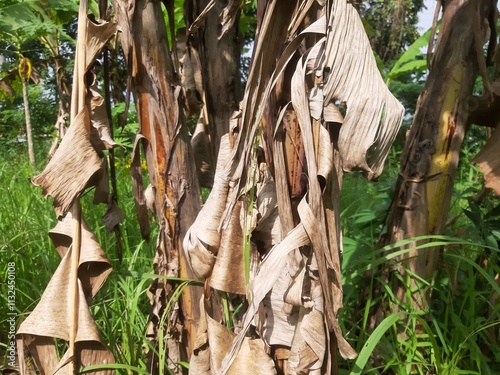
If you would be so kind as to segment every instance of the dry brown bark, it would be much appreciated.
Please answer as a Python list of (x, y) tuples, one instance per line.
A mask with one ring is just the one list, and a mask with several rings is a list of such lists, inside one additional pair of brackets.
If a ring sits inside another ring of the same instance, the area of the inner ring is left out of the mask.
[[(197, 93), (204, 107), (202, 109), (206, 132), (209, 138), (209, 160), (205, 161), (214, 168), (220, 145), (222, 136), (228, 133), (230, 117), (238, 109), (242, 93), (239, 70), (240, 64), (241, 39), (239, 35), (238, 24), (240, 12), (240, 1), (231, 0), (217, 1), (204, 17), (195, 23), (210, 1), (206, 0), (191, 0), (184, 3), (184, 12), (187, 31), (187, 53), (191, 55), (191, 60), (200, 64), (193, 64), (193, 71), (201, 77), (202, 91)], [(213, 173), (212, 180), (207, 182), (210, 187), (213, 182)]]
[[(383, 235), (380, 242), (382, 246), (406, 239), (420, 236), (442, 234), (446, 222), (459, 158), (459, 153), (466, 129), (468, 117), (471, 111), (470, 100), (476, 75), (484, 63), (482, 51), (488, 25), (485, 21), (496, 6), (496, 1), (472, 2), (453, 0), (446, 3), (439, 36), (426, 85), (419, 99), (413, 124), (408, 134), (401, 161), (401, 166), (394, 197), (388, 218), (387, 233)], [(413, 278), (404, 286), (394, 274), (399, 272), (405, 281), (408, 276), (408, 270), (429, 282), (435, 272), (440, 254), (440, 248), (427, 248), (419, 250), (412, 250), (397, 258), (394, 267), (390, 268), (388, 277), (397, 298), (405, 303), (408, 290), (416, 287), (417, 281)], [(419, 292), (412, 296), (412, 305), (417, 309), (425, 308), (428, 292)], [(385, 310), (382, 306), (375, 315), (374, 322), (379, 321)], [(410, 249), (429, 240), (423, 240), (406, 245)], [(486, 80), (485, 87), (490, 86)]]
[[(132, 85), (140, 126), (135, 152), (137, 157), (141, 144), (146, 158), (149, 176), (152, 188), (152, 205), (156, 213), (160, 227), (154, 262), (154, 273), (161, 276), (192, 278), (190, 271), (186, 266), (182, 249), (182, 239), (195, 218), (200, 208), (200, 199), (199, 188), (180, 97), (181, 90), (179, 77), (175, 73), (173, 60), (168, 49), (167, 32), (159, 1), (135, 0), (128, 1), (116, 0), (114, 4), (117, 20), (122, 29), (121, 42), (128, 65), (129, 73), (132, 77)], [(199, 297), (196, 297), (197, 288), (186, 288), (179, 302), (182, 314), (175, 308), (164, 311), (177, 285), (173, 282), (159, 278), (154, 280), (150, 288), (151, 309), (149, 334), (155, 346), (157, 342), (159, 329), (164, 329), (168, 338), (169, 356), (171, 369), (176, 373), (181, 373), (178, 363), (181, 359), (186, 359), (185, 349), (189, 354), (194, 342), (196, 320), (199, 315)], [(137, 199), (142, 211), (141, 221), (148, 219), (143, 210), (145, 199), (142, 193), (141, 181), (136, 181), (135, 186), (139, 187)], [(158, 358), (150, 350), (149, 367), (154, 374), (158, 372)], [(140, 169), (140, 159), (134, 156), (134, 166), (136, 171)], [(165, 312), (167, 314), (163, 324), (161, 320)], [(142, 222), (143, 228), (149, 224)]]

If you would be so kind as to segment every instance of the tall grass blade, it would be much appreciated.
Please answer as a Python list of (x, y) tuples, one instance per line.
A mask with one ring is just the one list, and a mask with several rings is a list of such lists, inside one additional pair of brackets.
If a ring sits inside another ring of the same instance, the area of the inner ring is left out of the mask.
[(380, 324), (373, 332), (370, 336), (360, 352), (352, 370), (350, 375), (359, 375), (365, 373), (364, 369), (373, 351), (387, 330), (388, 330), (398, 321), (402, 319), (407, 314), (404, 312), (399, 312), (386, 317)]

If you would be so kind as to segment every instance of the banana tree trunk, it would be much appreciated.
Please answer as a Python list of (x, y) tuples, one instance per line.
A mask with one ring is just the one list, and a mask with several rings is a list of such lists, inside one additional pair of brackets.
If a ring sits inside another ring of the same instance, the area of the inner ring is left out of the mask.
[[(413, 237), (442, 234), (447, 220), (459, 157), (460, 150), (466, 129), (469, 114), (474, 108), (470, 100), (478, 67), (483, 64), (482, 47), (487, 30), (487, 23), (483, 22), (495, 8), (496, 1), (477, 2), (453, 0), (446, 3), (439, 36), (426, 85), (418, 101), (414, 121), (406, 140), (394, 197), (388, 219), (387, 233), (381, 238), (381, 246)], [(427, 248), (418, 250), (411, 250), (398, 258), (388, 277), (396, 296), (400, 301), (407, 302), (409, 290), (424, 290), (416, 287), (418, 283), (415, 278), (410, 278), (410, 273), (418, 276), (425, 280), (430, 280), (437, 269), (437, 263), (441, 252), (441, 248)], [(412, 296), (412, 304), (416, 310), (425, 308), (428, 296), (428, 292), (420, 292)], [(381, 308), (377, 313), (373, 323), (379, 320), (385, 309)], [(410, 249), (427, 241), (423, 240), (407, 245)], [(401, 283), (394, 273), (400, 273), (405, 283)]]
[[(187, 230), (194, 220), (200, 208), (200, 192), (179, 94), (181, 90), (179, 79), (174, 69), (174, 62), (168, 49), (166, 28), (160, 2), (143, 0), (114, 0), (118, 24), (122, 29), (121, 42), (132, 79), (132, 85), (140, 126), (133, 158), (136, 163), (131, 167), (140, 172), (139, 150), (142, 146), (146, 159), (152, 194), (148, 202), (156, 213), (160, 227), (154, 262), (154, 273), (162, 277), (192, 278), (190, 270), (186, 266), (182, 249), (182, 240)], [(196, 288), (185, 288), (178, 303), (172, 298), (179, 284), (162, 278), (154, 279), (149, 291), (151, 306), (149, 336), (154, 347), (162, 346), (163, 337), (167, 338), (169, 366), (174, 373), (181, 373), (179, 362), (186, 359), (194, 344), (196, 319), (199, 315), (199, 295)], [(156, 374), (167, 371), (161, 353), (157, 354), (150, 350), (148, 369)], [(142, 192), (141, 181), (137, 179), (138, 193), (137, 200), (141, 212), (145, 198)], [(141, 225), (146, 226), (147, 215), (143, 212)]]
[[(240, 63), (241, 39), (239, 35), (238, 24), (240, 12), (240, 1), (232, 0), (216, 1), (213, 7), (204, 17), (202, 22), (195, 21), (206, 8), (209, 1), (205, 0), (189, 0), (184, 3), (184, 13), (187, 28), (193, 28), (193, 32), (188, 32), (187, 47), (192, 62), (199, 61), (199, 66), (191, 65), (196, 74), (201, 75), (202, 83), (201, 92), (198, 93), (203, 105), (201, 117), (206, 121), (205, 131), (209, 139), (208, 160), (203, 160), (214, 168), (222, 137), (229, 132), (229, 126), (230, 118), (234, 111), (238, 110), (242, 94), (239, 69)], [(203, 184), (209, 187), (213, 184), (213, 172), (210, 181), (201, 180)], [(200, 156), (199, 151), (195, 149), (196, 156)], [(201, 162), (197, 160), (198, 166)]]

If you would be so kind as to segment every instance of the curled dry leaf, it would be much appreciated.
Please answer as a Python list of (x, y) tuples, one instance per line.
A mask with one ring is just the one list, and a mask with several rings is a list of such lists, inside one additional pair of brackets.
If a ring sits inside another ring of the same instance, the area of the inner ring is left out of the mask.
[(220, 246), (218, 251), (216, 261), (210, 279), (210, 286), (215, 289), (235, 294), (246, 295), (245, 268), (243, 256), (243, 236), (242, 227), (240, 221), (240, 212), (242, 208), (242, 203), (238, 202), (235, 206), (228, 224), (221, 236)]
[(219, 40), (230, 30), (234, 23), (237, 18), (238, 10), (239, 12), (241, 2), (238, 0), (229, 0), (228, 3), (219, 16), (221, 25), (221, 30), (218, 38)]
[(390, 147), (401, 125), (404, 113), (404, 108), (389, 91), (380, 74), (361, 20), (353, 5), (344, 0), (334, 0), (333, 4), (324, 52), (324, 62), (322, 66), (322, 71), (325, 77), (324, 91), (325, 95), (324, 103), (329, 103), (334, 99), (347, 102), (347, 113), (340, 131), (339, 146), (344, 170), (361, 169), (366, 171), (369, 179), (377, 178), (382, 171), (384, 162)]
[[(85, 295), (87, 299), (92, 299), (104, 283), (111, 271), (111, 265), (105, 255), (96, 238), (89, 228), (85, 221), (82, 218), (81, 229), (81, 250), (80, 254), (78, 275)], [(64, 258), (71, 246), (73, 233), (72, 232), (73, 218), (70, 211), (49, 233), (50, 236), (61, 258)]]
[(191, 144), (199, 180), (201, 186), (213, 188), (214, 172), (212, 167), (211, 158), (209, 151), (210, 142), (209, 137), (205, 129), (206, 125), (206, 120), (204, 117), (204, 111), (202, 111), (191, 139)]
[[(219, 372), (224, 357), (230, 347), (235, 335), (223, 325), (213, 316), (211, 302), (203, 298), (201, 299), (201, 316), (194, 353), (191, 359), (190, 368), (190, 373), (200, 375), (211, 375)], [(241, 349), (227, 373), (232, 375), (255, 374), (269, 375), (276, 373), (273, 361), (266, 353), (264, 344), (262, 340), (245, 337), (242, 342)]]
[(90, 137), (94, 140), (99, 141), (99, 143), (93, 142), (94, 147), (98, 150), (109, 149), (116, 145), (112, 138), (108, 115), (105, 106), (104, 99), (97, 90), (97, 84), (95, 81), (87, 93), (87, 100), (89, 101), (91, 110), (91, 121), (92, 125), (91, 132), (97, 131), (97, 137)]
[(221, 143), (214, 180), (213, 188), (205, 204), (202, 208), (193, 224), (188, 231), (184, 239), (183, 246), (185, 252), (188, 260), (196, 276), (202, 279), (206, 279), (211, 273), (216, 260), (214, 254), (217, 254), (221, 241), (220, 227), (223, 214), (226, 207), (227, 198), (229, 191), (229, 179), (228, 179), (225, 165), (227, 161), (230, 150), (229, 143), (229, 136), (222, 137)]
[(291, 375), (309, 373), (313, 374), (318, 373), (322, 366), (325, 354), (326, 338), (326, 333), (324, 329), (323, 320), (324, 316), (321, 312), (313, 308), (307, 308), (303, 307), (300, 309), (299, 320), (296, 327), (298, 331), (295, 335), (291, 348), (287, 374)]
[[(45, 197), (50, 196), (54, 198), (54, 208), (60, 219), (59, 223), (50, 234), (62, 259), (35, 309), (21, 324), (17, 333), (18, 348), (24, 361), (24, 343), (41, 374), (73, 374), (82, 366), (114, 363), (114, 358), (101, 337), (87, 305), (103, 284), (111, 268), (102, 250), (82, 218), (79, 199), (85, 189), (108, 181), (101, 178), (104, 174), (100, 158), (101, 150), (97, 143), (92, 143), (91, 124), (99, 114), (98, 106), (102, 106), (102, 97), (86, 87), (87, 83), (84, 78), (107, 41), (116, 33), (116, 26), (107, 22), (97, 26), (87, 19), (88, 2), (81, 0), (79, 11), (78, 38), (73, 89), (73, 103), (71, 125), (54, 156), (41, 174), (32, 178), (33, 183), (41, 187)], [(61, 359), (56, 350), (57, 341), (53, 339), (60, 339), (68, 342), (68, 349)], [(108, 142), (112, 143), (102, 129), (98, 134)], [(93, 373), (112, 374), (114, 370), (102, 370)], [(24, 363), (21, 367), (22, 375), (27, 372)], [(90, 96), (86, 104), (85, 95), (86, 89)]]
[[(30, 315), (20, 325), (17, 334), (22, 336), (25, 340), (31, 354), (40, 344), (47, 351), (42, 355), (57, 354), (47, 347), (49, 341), (45, 338), (58, 338), (69, 342), (69, 333), (73, 318), (70, 313), (71, 309), (70, 287), (68, 288), (68, 280), (70, 275), (71, 249), (69, 249), (64, 256), (43, 294), (40, 301)], [(96, 349), (101, 354), (93, 364), (114, 362), (113, 356), (107, 349), (106, 343), (102, 339), (91, 315), (82, 283), (80, 281), (78, 291), (78, 329), (76, 337), (76, 343), (87, 343), (92, 349)], [(56, 368), (51, 369), (43, 368), (50, 373), (54, 373), (57, 368), (65, 366), (67, 362), (64, 358), (60, 360), (56, 358), (44, 358), (44, 362), (52, 364), (57, 363)], [(91, 363), (87, 362), (81, 365), (88, 365)], [(106, 371), (102, 373), (112, 373), (112, 371)], [(54, 340), (50, 340), (54, 346)], [(41, 352), (36, 355), (41, 356)], [(34, 341), (30, 340), (35, 337)]]
[[(145, 196), (142, 174), (140, 151), (143, 142), (145, 142), (144, 136), (138, 134), (136, 137), (132, 153), (130, 171), (132, 179), (134, 198), (135, 205), (137, 216), (142, 238), (148, 240), (150, 236), (150, 226), (148, 212), (148, 203)], [(154, 202), (151, 202), (149, 206), (153, 206)]]
[[(268, 346), (281, 345), (285, 347), (291, 347), (296, 330), (299, 309), (292, 305), (290, 299), (284, 300), (284, 297), (293, 281), (293, 279), (287, 266), (285, 266), (281, 271), (279, 276), (276, 281), (271, 290), (263, 300), (259, 310), (257, 327), (258, 327), (264, 341)], [(300, 301), (301, 290), (300, 289), (298, 299)]]
[(500, 195), (500, 159), (498, 156), (498, 151), (500, 148), (500, 128), (497, 128), (477, 156), (472, 159), (472, 162), (479, 165), (486, 181), (485, 186), (494, 190), (496, 195)]
[(117, 225), (121, 223), (125, 219), (125, 215), (114, 200), (113, 200), (109, 206), (106, 212), (103, 217), (103, 221), (107, 231), (110, 233), (112, 233)]
[(76, 117), (62, 141), (54, 156), (41, 174), (36, 176), (31, 179), (32, 183), (42, 187), (44, 197), (51, 196), (54, 200), (53, 204), (55, 210), (59, 217), (63, 217), (67, 213), (75, 199), (80, 197), (85, 188), (96, 185), (100, 178), (103, 172), (101, 168), (101, 161), (90, 142), (87, 129), (90, 127), (90, 118), (88, 110), (82, 110)]
[(287, 254), (296, 248), (309, 244), (309, 239), (302, 224), (298, 224), (280, 243), (273, 247), (261, 263), (259, 272), (251, 282), (249, 286), (249, 290), (251, 294), (251, 302), (246, 313), (241, 330), (235, 338), (231, 349), (225, 357), (220, 373), (225, 374), (235, 358), (240, 348), (246, 333), (251, 324), (260, 304), (275, 284), (280, 275), (275, 271), (284, 268), (287, 262)]
[(185, 96), (187, 100), (187, 106), (190, 114), (194, 115), (200, 113), (203, 105), (202, 98), (203, 93), (202, 68), (199, 53), (191, 44), (187, 45), (186, 29), (182, 28), (177, 31), (176, 45), (177, 49), (177, 54), (179, 57), (181, 82), (185, 92)]
[(110, 196), (109, 183), (108, 162), (106, 158), (103, 158), (102, 161), (101, 166), (103, 173), (101, 173), (101, 177), (96, 185), (93, 202), (96, 205), (102, 203), (109, 203)]
[(101, 20), (98, 24), (91, 21), (87, 18), (86, 20), (87, 24), (87, 30), (85, 54), (86, 58), (85, 63), (85, 73), (94, 65), (95, 61), (100, 54), (102, 50), (105, 45), (118, 31), (118, 27), (116, 23), (106, 22)]

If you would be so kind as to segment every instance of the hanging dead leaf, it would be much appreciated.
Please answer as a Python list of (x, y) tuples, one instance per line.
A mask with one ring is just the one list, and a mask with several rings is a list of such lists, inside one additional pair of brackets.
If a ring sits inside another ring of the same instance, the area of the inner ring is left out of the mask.
[(97, 84), (94, 80), (87, 93), (87, 99), (90, 104), (91, 114), (91, 124), (92, 122), (91, 134), (95, 131), (97, 132), (96, 136), (91, 136), (91, 140), (93, 140), (93, 145), (95, 149), (100, 151), (105, 149), (109, 149), (116, 145), (112, 138), (108, 115), (104, 103), (104, 99), (97, 90)]
[(108, 207), (106, 212), (103, 217), (103, 221), (105, 225), (106, 229), (109, 233), (112, 233), (117, 225), (118, 225), (125, 219), (125, 215), (114, 200)]
[(219, 21), (222, 27), (221, 28), (218, 39), (220, 40), (228, 31), (232, 27), (234, 23), (237, 18), (238, 11), (240, 10), (240, 6), (241, 2), (238, 0), (229, 0), (228, 3), (219, 16)]
[[(18, 329), (17, 334), (22, 336), (26, 343), (34, 342), (28, 346), (31, 353), (40, 357), (41, 353), (36, 351), (38, 346), (47, 348), (50, 342), (46, 338), (57, 338), (67, 341), (71, 340), (69, 334), (72, 323), (70, 289), (67, 282), (70, 274), (71, 248), (66, 253), (44, 292), (40, 301), (32, 312), (21, 324)], [(93, 364), (113, 363), (114, 359), (101, 337), (90, 313), (82, 283), (79, 283), (78, 298), (78, 328), (76, 342), (86, 342), (101, 353)], [(45, 365), (57, 363), (56, 369), (67, 364), (65, 358), (60, 359), (48, 358), (56, 352), (46, 348), (43, 361)], [(39, 336), (41, 341), (31, 341), (33, 336)], [(111, 374), (114, 372), (110, 370), (102, 373)], [(50, 340), (54, 346), (54, 340)]]
[[(102, 250), (82, 218), (79, 199), (86, 188), (102, 182), (98, 190), (107, 192), (107, 188), (102, 188), (102, 183), (107, 185), (107, 179), (103, 178), (104, 170), (101, 166), (99, 147), (93, 148), (91, 127), (92, 116), (96, 116), (96, 107), (102, 104), (96, 94), (90, 101), (93, 105), (86, 104), (85, 93), (89, 92), (85, 76), (106, 42), (116, 31), (116, 26), (111, 24), (92, 27), (87, 17), (88, 1), (82, 0), (79, 8), (78, 39), (76, 52), (71, 125), (56, 153), (41, 174), (32, 178), (32, 183), (41, 187), (45, 197), (52, 196), (54, 200), (54, 208), (60, 219), (59, 223), (50, 234), (62, 259), (35, 309), (21, 324), (17, 333), (19, 350), (24, 354), (23, 343), (27, 346), (30, 355), (34, 360), (41, 374), (73, 374), (82, 366), (114, 363), (114, 358), (101, 337), (90, 312), (88, 304), (100, 288), (111, 271), (111, 267)], [(55, 347), (57, 343), (55, 339), (65, 340), (68, 344), (68, 348), (63, 357), (59, 358)], [(102, 370), (93, 373), (112, 374), (114, 370)], [(25, 374), (26, 368), (23, 363), (21, 374)], [(103, 200), (97, 193), (96, 200)], [(92, 30), (88, 33), (87, 26)]]
[(210, 275), (216, 260), (214, 256), (218, 252), (221, 240), (220, 226), (223, 214), (226, 207), (227, 198), (229, 190), (229, 183), (226, 170), (226, 164), (230, 150), (229, 145), (229, 138), (227, 135), (222, 138), (217, 164), (212, 191), (193, 224), (190, 228), (184, 239), (183, 246), (192, 269), (199, 278), (204, 279)]
[(55, 154), (42, 173), (36, 176), (31, 179), (32, 183), (42, 187), (44, 197), (50, 196), (54, 198), (54, 208), (59, 217), (63, 217), (67, 213), (75, 199), (81, 196), (84, 190), (91, 186), (95, 186), (101, 177), (102, 172), (101, 165), (101, 161), (91, 144), (86, 130), (90, 125), (90, 119), (88, 111), (82, 110), (74, 120), (72, 125), (65, 136)]
[(325, 59), (321, 69), (325, 80), (324, 88), (325, 98), (324, 103), (331, 103), (333, 98), (347, 102), (347, 113), (340, 131), (339, 145), (344, 170), (361, 169), (366, 171), (369, 179), (374, 179), (381, 173), (386, 156), (393, 141), (401, 125), (404, 113), (404, 108), (389, 91), (378, 70), (369, 41), (360, 18), (353, 5), (345, 0), (334, 0), (333, 4), (324, 52)]
[[(92, 299), (104, 283), (112, 269), (110, 263), (106, 257), (96, 238), (90, 230), (86, 222), (82, 219), (81, 249), (78, 275), (85, 295), (87, 299)], [(71, 246), (73, 235), (73, 218), (70, 211), (64, 218), (59, 221), (55, 228), (50, 231), (49, 234), (61, 258), (63, 258)]]
[(236, 294), (246, 294), (245, 273), (245, 268), (243, 256), (243, 234), (240, 222), (240, 213), (242, 205), (239, 201), (233, 211), (227, 227), (222, 234), (219, 249), (217, 253), (217, 258), (210, 279), (210, 286), (215, 289)]
[(498, 156), (498, 151), (500, 148), (500, 130), (496, 129), (488, 140), (486, 144), (478, 154), (472, 160), (472, 162), (478, 164), (484, 176), (486, 182), (485, 186), (494, 190), (496, 195), (500, 195), (500, 159)]
[[(195, 350), (190, 366), (190, 373), (204, 375), (220, 373), (221, 363), (233, 340), (234, 334), (219, 322), (217, 318), (213, 316), (213, 308), (210, 300), (202, 300), (201, 305), (201, 318)], [(249, 374), (276, 374), (273, 361), (267, 354), (265, 350), (264, 344), (261, 339), (254, 339), (247, 337), (242, 342), (241, 349), (227, 373), (232, 375)]]

